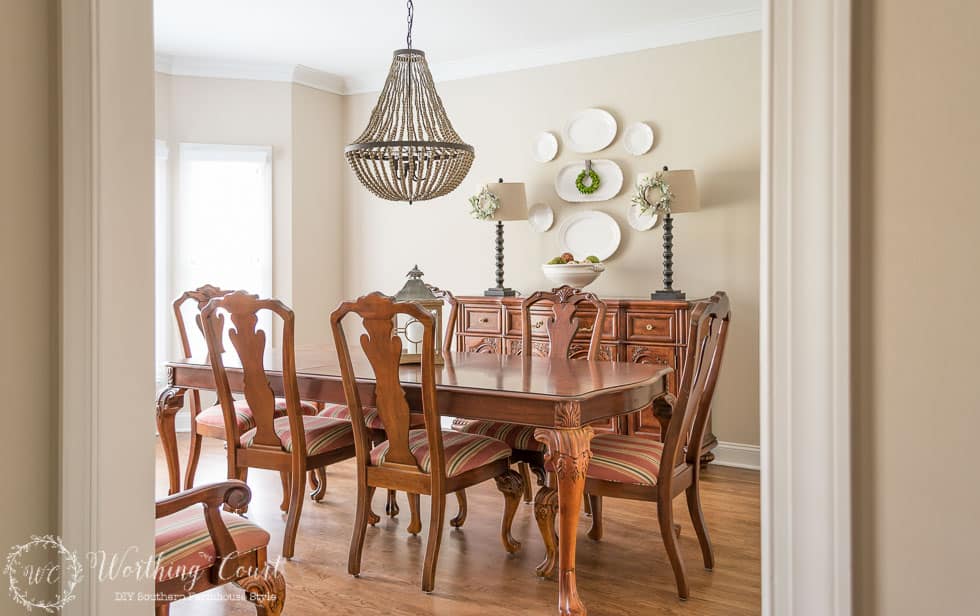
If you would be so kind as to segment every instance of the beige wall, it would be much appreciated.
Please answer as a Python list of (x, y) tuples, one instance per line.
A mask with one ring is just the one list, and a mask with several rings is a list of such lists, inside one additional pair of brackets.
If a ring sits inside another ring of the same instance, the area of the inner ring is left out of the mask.
[(860, 616), (901, 616), (925, 613), (974, 614), (979, 611), (975, 589), (980, 537), (980, 492), (976, 440), (980, 430), (980, 401), (977, 321), (980, 214), (980, 156), (980, 80), (978, 76), (980, 3), (949, 0), (932, 3), (927, 11), (912, 0), (866, 0), (858, 4), (855, 23), (854, 191), (855, 471), (855, 613)]
[[(662, 234), (659, 226), (650, 232), (634, 232), (625, 221), (631, 185), (638, 173), (666, 166), (697, 169), (704, 210), (675, 217), (675, 285), (696, 298), (724, 288), (732, 297), (736, 320), (715, 408), (715, 430), (721, 440), (758, 445), (758, 345), (760, 98), (761, 35), (753, 33), (585, 61), (443, 83), (437, 87), (458, 132), (476, 148), (476, 162), (463, 186), (445, 198), (409, 206), (381, 201), (363, 189), (346, 169), (345, 294), (352, 296), (374, 290), (393, 292), (402, 286), (405, 274), (417, 261), (430, 282), (459, 293), (479, 293), (493, 283), (493, 227), (470, 218), (466, 201), (478, 182), (503, 178), (527, 183), (528, 203), (544, 202), (556, 209), (556, 224), (547, 234), (534, 233), (525, 222), (506, 224), (506, 284), (527, 293), (550, 285), (538, 266), (559, 252), (557, 229), (563, 218), (590, 208), (610, 213), (621, 224), (623, 243), (605, 273), (590, 289), (604, 296), (643, 296), (661, 286)], [(633, 121), (646, 121), (654, 127), (657, 139), (653, 151), (639, 158), (626, 153), (621, 135), (605, 150), (590, 156), (615, 160), (625, 171), (624, 190), (613, 200), (596, 204), (566, 204), (554, 194), (553, 179), (561, 164), (586, 158), (562, 148), (556, 161), (544, 164), (532, 161), (529, 144), (532, 136), (543, 129), (559, 134), (565, 120), (576, 110), (595, 106), (605, 108), (616, 116), (621, 128)], [(378, 94), (372, 93), (347, 98), (347, 142), (363, 129)]]
[[(3, 221), (0, 225), (0, 279), (4, 300), (3, 316), (0, 320), (0, 336), (6, 348), (0, 361), (4, 399), (1, 418), (7, 428), (16, 427), (16, 438), (7, 438), (0, 452), (0, 463), (5, 470), (3, 483), (5, 496), (11, 499), (3, 506), (0, 527), (0, 550), (27, 541), (30, 536), (56, 532), (58, 447), (56, 409), (58, 393), (57, 331), (51, 325), (57, 322), (57, 236), (58, 155), (57, 144), (57, 40), (56, 3), (49, 0), (3, 2), (0, 25), (0, 75), (0, 133), (4, 142), (0, 152), (0, 200)], [(18, 610), (5, 591), (0, 599), (0, 614)]]

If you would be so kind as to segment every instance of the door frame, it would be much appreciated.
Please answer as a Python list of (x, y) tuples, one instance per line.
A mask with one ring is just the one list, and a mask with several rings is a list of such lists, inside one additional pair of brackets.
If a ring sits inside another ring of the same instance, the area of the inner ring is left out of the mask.
[[(762, 612), (768, 616), (847, 616), (851, 615), (850, 302), (850, 138), (851, 0), (764, 0), (763, 73), (760, 327), (762, 571)], [(62, 167), (61, 474), (61, 532), (67, 543), (81, 551), (127, 545), (151, 549), (153, 459), (111, 465), (120, 443), (112, 438), (121, 421), (130, 439), (127, 452), (153, 452), (152, 283), (133, 283), (136, 269), (152, 282), (153, 258), (133, 258), (133, 244), (153, 246), (152, 0), (61, 0)], [(89, 577), (64, 613), (129, 613)], [(152, 591), (152, 584), (110, 584), (111, 590)], [(136, 395), (122, 398), (109, 384), (124, 382)], [(144, 76), (116, 78), (121, 69), (145, 69)], [(147, 133), (145, 146), (124, 136)], [(145, 400), (146, 415), (140, 415), (132, 400)], [(145, 161), (146, 178), (131, 175)], [(125, 362), (114, 353), (126, 348)]]

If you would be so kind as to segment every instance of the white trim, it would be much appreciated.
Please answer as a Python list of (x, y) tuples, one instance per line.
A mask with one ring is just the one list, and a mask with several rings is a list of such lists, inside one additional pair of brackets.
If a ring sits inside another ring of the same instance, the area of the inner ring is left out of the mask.
[(850, 0), (767, 0), (763, 47), (764, 108), (763, 125), (761, 287), (760, 320), (761, 380), (763, 615), (846, 616), (851, 615), (850, 388), (849, 170), (850, 164)]
[(746, 469), (760, 471), (760, 446), (719, 441), (718, 446), (711, 452), (716, 456), (712, 464), (722, 466)]
[[(552, 65), (716, 38), (760, 30), (762, 23), (761, 10), (753, 9), (725, 13), (692, 20), (654, 23), (636, 31), (601, 37), (584, 37), (575, 41), (546, 47), (502, 50), (496, 53), (453, 60), (433, 62), (430, 66), (435, 82), (441, 82)], [(384, 70), (346, 76), (338, 75), (299, 65), (245, 62), (166, 54), (156, 54), (156, 72), (170, 75), (296, 83), (324, 91), (345, 95), (379, 91), (387, 74)]]

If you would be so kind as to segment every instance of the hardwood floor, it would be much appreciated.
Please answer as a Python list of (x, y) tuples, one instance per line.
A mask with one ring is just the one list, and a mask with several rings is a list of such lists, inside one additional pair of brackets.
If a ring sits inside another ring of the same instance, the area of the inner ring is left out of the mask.
[[(368, 529), (360, 579), (346, 574), (347, 552), (354, 518), (354, 465), (348, 462), (330, 466), (327, 495), (321, 504), (305, 501), (293, 560), (282, 564), (287, 583), (286, 615), (328, 614), (332, 616), (375, 614), (460, 616), (553, 614), (557, 595), (556, 581), (536, 579), (533, 569), (545, 555), (530, 505), (521, 504), (512, 533), (524, 546), (517, 555), (507, 556), (499, 542), (499, 526), (504, 502), (492, 481), (468, 490), (469, 516), (462, 530), (445, 529), (434, 593), (428, 595), (419, 590), (425, 536), (413, 537), (404, 532), (409, 520), (406, 497), (400, 494), (401, 515)], [(759, 473), (710, 465), (702, 476), (705, 515), (715, 550), (716, 566), (712, 573), (702, 569), (700, 551), (682, 499), (676, 499), (675, 515), (683, 527), (680, 546), (688, 571), (691, 599), (683, 603), (677, 598), (673, 575), (658, 533), (653, 504), (605, 499), (605, 535), (601, 543), (588, 540), (584, 513), (578, 541), (578, 586), (591, 616), (636, 615), (736, 616), (761, 614)], [(277, 473), (252, 469), (248, 480), (254, 494), (248, 517), (271, 532), (270, 561), (279, 556), (286, 517), (277, 509), (282, 495)], [(219, 593), (242, 595), (231, 586), (172, 604), (173, 616), (254, 615), (254, 609), (244, 601), (223, 602)], [(225, 478), (225, 456), (222, 442), (206, 438), (197, 475), (197, 485)], [(165, 495), (167, 487), (166, 464), (158, 444), (156, 494)], [(179, 435), (181, 461), (186, 459), (187, 435)], [(383, 513), (383, 496), (379, 491), (374, 500), (374, 511)], [(423, 528), (428, 522), (428, 500), (423, 496)], [(455, 515), (455, 499), (450, 498), (446, 518)]]

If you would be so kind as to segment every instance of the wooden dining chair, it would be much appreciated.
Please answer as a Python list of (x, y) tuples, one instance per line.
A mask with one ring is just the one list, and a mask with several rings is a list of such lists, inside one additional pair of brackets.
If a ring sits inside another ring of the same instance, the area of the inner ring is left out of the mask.
[[(376, 488), (403, 490), (411, 495), (428, 494), (431, 498), (431, 513), (421, 586), (424, 592), (432, 592), (443, 528), (447, 494), (493, 478), (504, 497), (505, 504), (501, 532), (502, 543), (507, 552), (516, 552), (521, 546), (511, 535), (511, 526), (523, 489), (523, 479), (509, 467), (510, 448), (503, 442), (489, 437), (442, 430), (437, 405), (435, 382), (435, 318), (423, 308), (413, 302), (398, 302), (380, 293), (374, 293), (343, 304), (331, 314), (331, 324), (338, 355), (346, 398), (353, 415), (358, 479), (357, 513), (349, 553), (348, 572), (359, 576), (371, 498)], [(424, 429), (410, 429), (410, 405), (400, 381), (400, 361), (402, 343), (395, 333), (395, 317), (401, 314), (414, 318), (424, 326), (421, 371), (421, 408), (424, 419)], [(385, 442), (372, 446), (370, 433), (365, 425), (357, 374), (343, 326), (344, 318), (353, 313), (358, 317), (364, 330), (359, 342), (367, 361), (362, 377), (374, 379), (374, 402), (388, 438)]]
[[(189, 403), (191, 427), (187, 466), (185, 471), (184, 488), (188, 489), (193, 487), (200, 456), (203, 438), (212, 438), (224, 441), (226, 435), (224, 414), (219, 403), (202, 410), (199, 390), (190, 390)], [(223, 296), (231, 292), (209, 284), (191, 290), (186, 291), (172, 303), (182, 351), (187, 358), (192, 354), (191, 337), (185, 321), (185, 305), (191, 301), (195, 303), (194, 322), (198, 333), (203, 340), (204, 335), (200, 312), (212, 298)], [(235, 410), (235, 419), (240, 433), (244, 433), (255, 427), (254, 415), (246, 400), (238, 400), (234, 402)], [(286, 402), (284, 398), (275, 398), (275, 413), (277, 417), (286, 416)], [(303, 414), (315, 415), (318, 409), (316, 403), (302, 402)], [(324, 490), (314, 481), (311, 485), (313, 498), (318, 501), (323, 499)], [(218, 349), (224, 351), (220, 339)]]
[[(543, 322), (548, 339), (547, 354), (553, 356), (595, 360), (599, 358), (601, 334), (607, 308), (605, 303), (592, 293), (585, 293), (566, 285), (555, 289), (550, 292), (540, 291), (525, 298), (521, 304), (522, 331), (521, 354), (533, 353), (531, 309), (541, 302), (551, 302), (550, 314)], [(536, 474), (541, 485), (545, 485), (544, 457), (547, 447), (534, 439), (535, 427), (503, 422), (479, 420), (456, 425), (456, 429), (471, 434), (489, 436), (505, 441), (513, 450), (511, 461), (518, 463), (525, 481), (529, 483), (530, 479), (528, 468)], [(575, 313), (579, 306), (584, 303), (592, 304), (596, 311), (596, 317), (591, 330), (583, 326)], [(545, 499), (546, 494), (536, 500), (536, 514), (539, 509), (544, 513), (539, 518), (539, 524), (545, 524), (551, 509), (557, 507), (557, 498)], [(576, 336), (587, 331), (590, 335), (588, 347), (584, 352), (574, 344)], [(461, 514), (465, 518), (465, 494), (460, 501)], [(553, 564), (545, 571), (539, 567), (539, 573), (545, 575), (550, 574)], [(530, 488), (524, 498), (530, 502)], [(542, 527), (542, 533), (552, 533), (553, 529), (549, 531)]]
[(724, 351), (731, 315), (729, 300), (724, 292), (719, 291), (709, 299), (697, 303), (691, 313), (686, 354), (677, 397), (673, 402), (665, 440), (643, 435), (598, 434), (591, 442), (592, 459), (588, 468), (585, 489), (592, 503), (593, 524), (588, 536), (597, 541), (602, 537), (602, 496), (656, 502), (660, 532), (675, 576), (679, 597), (687, 600), (689, 593), (684, 564), (680, 557), (673, 515), (672, 500), (684, 492), (692, 523), (700, 545), (705, 569), (713, 570), (714, 557), (700, 499), (701, 448)]
[[(287, 559), (293, 556), (298, 525), (302, 508), (307, 472), (350, 458), (355, 456), (351, 421), (302, 414), (296, 374), (294, 338), (295, 320), (293, 311), (279, 300), (258, 298), (241, 290), (211, 299), (201, 313), (218, 397), (225, 419), (228, 473), (229, 478), (242, 479), (250, 467), (280, 471), (284, 493), (288, 493), (288, 501), (284, 501), (287, 517), (282, 553)], [(286, 406), (286, 415), (277, 418), (275, 397), (265, 370), (267, 332), (257, 328), (259, 313), (269, 311), (282, 321), (281, 367)], [(230, 321), (229, 338), (238, 355), (245, 398), (253, 414), (255, 426), (243, 434), (235, 417), (236, 410), (228, 374), (220, 351), (226, 316)]]
[(270, 537), (268, 532), (243, 517), (221, 512), (223, 506), (242, 510), (251, 499), (251, 491), (243, 482), (231, 480), (183, 491), (156, 502), (155, 527), (155, 612), (157, 616), (167, 616), (174, 601), (231, 583), (245, 590), (246, 599), (254, 604), (258, 616), (277, 616), (282, 613), (285, 602), (285, 579), (278, 569), (267, 562), (267, 547)]

